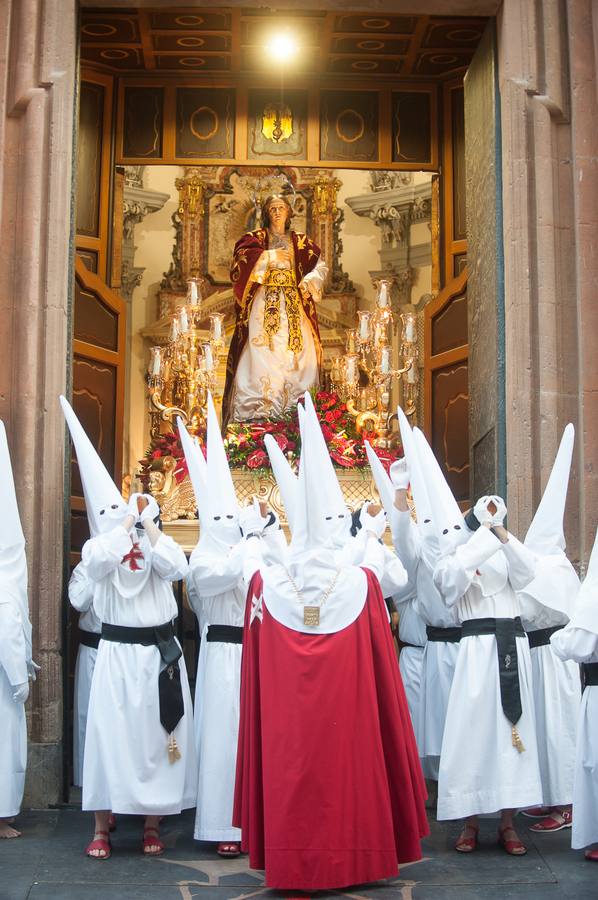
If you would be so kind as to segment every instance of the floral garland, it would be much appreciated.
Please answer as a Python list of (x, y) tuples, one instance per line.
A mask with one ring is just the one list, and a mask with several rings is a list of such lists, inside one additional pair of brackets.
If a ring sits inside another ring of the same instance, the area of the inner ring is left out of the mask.
[[(281, 419), (229, 424), (224, 439), (224, 443), (231, 469), (246, 469), (257, 473), (271, 470), (264, 439), (267, 434), (272, 435), (291, 464), (298, 460), (300, 453), (300, 435), (297, 410)], [(361, 469), (368, 465), (364, 440), (374, 441), (376, 434), (369, 432), (357, 433), (354, 418), (336, 393), (320, 391), (313, 395), (314, 405), (331, 458), (336, 467), (347, 469)], [(187, 468), (179, 438), (173, 433), (162, 435), (150, 447), (141, 463), (143, 469), (150, 469), (152, 461), (167, 455), (173, 456), (179, 464), (174, 472), (178, 483), (187, 475)], [(387, 469), (394, 460), (402, 456), (402, 448), (392, 451), (376, 448), (377, 454)], [(199, 435), (200, 444), (204, 445), (203, 435)]]

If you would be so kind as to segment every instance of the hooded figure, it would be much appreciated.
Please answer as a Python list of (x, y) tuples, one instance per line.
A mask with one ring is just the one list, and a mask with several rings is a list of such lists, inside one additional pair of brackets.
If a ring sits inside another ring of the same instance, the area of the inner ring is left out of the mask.
[[(191, 556), (187, 581), (189, 599), (199, 622), (201, 637), (195, 697), (195, 733), (198, 761), (198, 784), (194, 836), (196, 840), (218, 842), (218, 853), (223, 856), (239, 856), (240, 831), (231, 824), (238, 734), (240, 674), (244, 614), (246, 591), (243, 580), (243, 545), (239, 519), (239, 507), (212, 398), (208, 393), (207, 438), (207, 462), (200, 447), (191, 438), (180, 418), (178, 428), (196, 498), (200, 528), (200, 539)], [(274, 519), (268, 530), (270, 534), (279, 529)]]
[(160, 531), (153, 520), (160, 514), (155, 500), (148, 495), (133, 495), (126, 504), (66, 399), (60, 399), (74, 445), (85, 496), (91, 536), (82, 549), (82, 562), (93, 589), (93, 608), (103, 624), (90, 695), (83, 767), (83, 808), (97, 813), (94, 839), (85, 851), (93, 858), (105, 859), (111, 854), (106, 811), (146, 815), (143, 848), (145, 855), (157, 855), (165, 849), (158, 836), (159, 818), (196, 805), (196, 767), (191, 698), (184, 661), (172, 626), (178, 612), (171, 584), (187, 576), (187, 563), (183, 552), (173, 540)]
[(420, 839), (427, 831), (424, 784), (379, 582), (384, 566), (384, 553), (378, 539), (386, 525), (383, 514), (362, 517), (368, 539), (361, 567), (339, 563), (334, 550), (340, 535), (346, 535), (349, 518), (319, 424), (307, 412), (303, 424), (302, 453), (289, 557), (282, 563), (266, 565), (261, 549), (264, 519), (255, 505), (241, 514), (247, 549), (244, 569), (248, 587), (241, 686), (241, 714), (235, 798), (235, 823), (242, 828), (243, 848), (249, 852), (250, 867), (265, 868), (268, 888), (307, 890), (329, 889), (396, 876), (399, 859), (405, 862), (421, 858)]
[[(576, 730), (581, 691), (578, 665), (570, 661), (566, 662), (554, 655), (549, 638), (569, 621), (579, 588), (579, 579), (565, 553), (563, 522), (575, 434), (573, 424), (565, 428), (553, 467), (541, 500), (525, 538), (524, 545), (536, 555), (536, 574), (534, 579), (519, 595), (522, 623), (528, 635), (531, 652), (537, 738), (543, 793), (543, 807), (553, 810), (551, 815), (531, 827), (534, 832), (555, 831), (570, 826), (575, 764)], [(543, 810), (532, 810), (538, 816)]]
[[(583, 691), (578, 721), (573, 798), (572, 848), (579, 849), (598, 842), (598, 533), (592, 551), (586, 576), (580, 588), (570, 620), (566, 626), (552, 635), (551, 640), (552, 648), (559, 658), (581, 664)], [(586, 858), (598, 862), (598, 848), (586, 850)]]
[(20, 837), (20, 832), (11, 827), (11, 819), (19, 813), (23, 796), (27, 756), (27, 737), (24, 705), (29, 695), (29, 678), (35, 678), (36, 665), (32, 662), (31, 651), (32, 632), (28, 608), (27, 579), (27, 566), (25, 554), (25, 540), (20, 521), (7, 439), (4, 424), (0, 420), (0, 502), (2, 510), (0, 521), (0, 715), (2, 719), (3, 733), (0, 745), (0, 838)]
[(445, 480), (438, 469), (438, 479), (428, 482), (441, 555), (434, 571), (434, 582), (448, 608), (455, 608), (462, 632), (446, 717), (440, 758), (437, 819), (469, 819), (454, 849), (469, 853), (477, 845), (477, 814), (502, 812), (498, 839), (508, 854), (521, 855), (527, 851), (512, 828), (512, 809), (536, 804), (541, 794), (535, 729), (530, 652), (520, 618), (520, 608), (516, 592), (526, 587), (535, 575), (535, 557), (501, 525), (507, 511), (500, 497), (482, 497), (474, 507), (474, 516), (481, 526), (471, 533)]
[(78, 787), (82, 786), (85, 739), (90, 692), (100, 638), (102, 624), (95, 612), (93, 605), (94, 584), (89, 577), (85, 566), (80, 561), (73, 571), (68, 586), (68, 593), (70, 604), (79, 614), (79, 644), (75, 668), (73, 702), (73, 784)]

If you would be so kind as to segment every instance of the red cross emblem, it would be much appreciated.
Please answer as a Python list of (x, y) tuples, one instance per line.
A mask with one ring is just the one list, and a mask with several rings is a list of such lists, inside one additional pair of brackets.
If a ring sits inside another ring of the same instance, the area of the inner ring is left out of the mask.
[(141, 552), (139, 543), (134, 542), (131, 551), (122, 558), (121, 563), (123, 564), (128, 562), (131, 571), (141, 571), (142, 567), (138, 564), (137, 560), (144, 560), (143, 552)]

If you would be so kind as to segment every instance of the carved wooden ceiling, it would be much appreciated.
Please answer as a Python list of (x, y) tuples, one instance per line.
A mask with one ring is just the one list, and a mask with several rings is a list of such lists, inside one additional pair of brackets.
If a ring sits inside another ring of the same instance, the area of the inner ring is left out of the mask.
[(205, 73), (211, 76), (257, 74), (272, 70), (264, 47), (273, 31), (288, 30), (294, 34), (302, 50), (287, 73), (370, 79), (385, 77), (417, 80), (444, 79), (463, 72), (471, 60), (487, 20), (482, 18), (459, 18), (295, 10), (291, 13), (237, 8), (205, 9), (197, 7), (175, 9), (83, 10), (81, 26), (81, 57), (84, 64), (110, 73)]

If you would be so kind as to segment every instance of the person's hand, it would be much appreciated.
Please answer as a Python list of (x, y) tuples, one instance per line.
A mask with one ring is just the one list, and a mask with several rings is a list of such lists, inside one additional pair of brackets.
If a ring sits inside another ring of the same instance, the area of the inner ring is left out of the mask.
[(127, 515), (133, 517), (133, 525), (139, 518), (139, 512), (140, 512), (138, 504), (139, 499), (143, 497), (143, 495), (139, 493), (132, 493), (129, 498), (127, 509)]
[(36, 681), (36, 677), (37, 677), (36, 673), (40, 671), (41, 667), (32, 659), (27, 661), (27, 667), (29, 680)]
[(479, 499), (475, 505), (473, 511), (474, 515), (481, 525), (489, 528), (494, 527), (501, 527), (507, 511), (504, 501), (496, 495), (484, 496)]
[(492, 527), (502, 527), (507, 511), (506, 505), (503, 499), (497, 495), (490, 496), (489, 510), (491, 513), (494, 506), (494, 511), (492, 514)]
[(13, 687), (13, 702), (23, 704), (27, 701), (29, 694), (29, 682), (24, 682)]
[(371, 534), (378, 539), (382, 537), (386, 527), (386, 517), (384, 511), (382, 509), (375, 515), (371, 515), (368, 510), (364, 511), (360, 514), (360, 520), (367, 533)]
[(397, 459), (391, 466), (389, 472), (391, 481), (396, 490), (407, 490), (410, 482), (410, 470), (406, 458)]
[(484, 496), (479, 498), (473, 509), (473, 513), (475, 517), (481, 525), (490, 528), (492, 524), (492, 517), (493, 513), (488, 508), (491, 501), (490, 496)]
[(160, 509), (158, 504), (154, 497), (150, 494), (139, 495), (138, 501), (139, 517), (142, 525), (148, 520), (154, 521), (153, 520), (160, 515)]
[(255, 498), (252, 503), (240, 510), (239, 519), (239, 525), (242, 535), (246, 536), (250, 534), (261, 534), (268, 523), (268, 516), (263, 516), (261, 511), (259, 502)]

